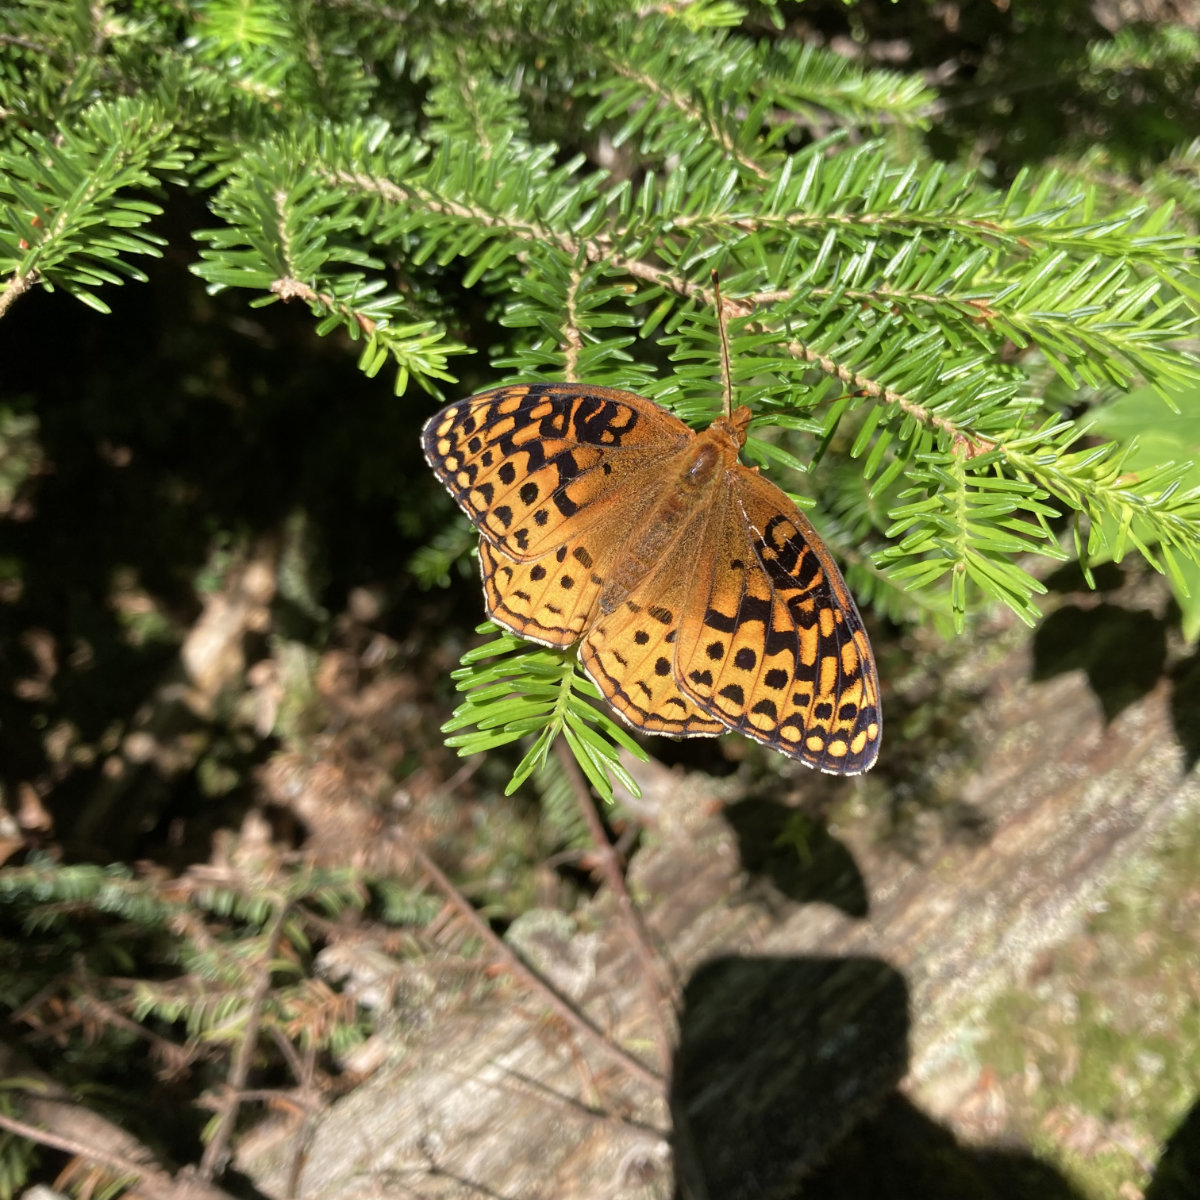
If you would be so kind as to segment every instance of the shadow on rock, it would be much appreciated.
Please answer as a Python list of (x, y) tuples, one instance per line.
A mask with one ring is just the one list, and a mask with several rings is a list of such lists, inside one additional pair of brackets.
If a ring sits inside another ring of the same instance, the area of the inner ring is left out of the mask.
[(1173, 689), (1171, 699), (1171, 715), (1176, 734), (1186, 755), (1186, 764), (1189, 771), (1200, 758), (1200, 653), (1195, 653), (1178, 664), (1172, 673)]
[(1149, 611), (1137, 611), (1103, 603), (1091, 608), (1065, 607), (1048, 616), (1033, 636), (1034, 680), (1045, 680), (1075, 669), (1083, 669), (1108, 721), (1151, 690), (1164, 673), (1166, 660), (1166, 623)]
[(790, 1196), (796, 1184), (852, 1126), (866, 1103), (873, 1107), (905, 1074), (908, 1030), (907, 989), (901, 974), (875, 959), (806, 959), (721, 957), (704, 964), (687, 984), (671, 1090), (675, 1159), (682, 1196), (706, 1196), (728, 1200)]
[(1200, 1098), (1198, 1097), (1167, 1143), (1151, 1183), (1145, 1193), (1145, 1200), (1193, 1200), (1200, 1195)]
[[(1082, 1200), (1078, 1193), (1053, 1168), (1018, 1148), (966, 1146), (895, 1091), (907, 1070), (908, 996), (904, 978), (885, 962), (867, 958), (763, 958), (721, 957), (702, 965), (686, 987), (670, 1095), (678, 1200), (1004, 1200)], [(1182, 1200), (1186, 1192), (1165, 1191), (1152, 1200)]]
[(1083, 1200), (1082, 1196), (1052, 1167), (1019, 1148), (962, 1145), (950, 1130), (930, 1119), (901, 1094), (892, 1093), (873, 1117), (859, 1125), (834, 1149), (828, 1161), (804, 1181), (802, 1193), (805, 1200), (995, 1200)]
[(747, 872), (758, 880), (768, 881), (781, 895), (798, 904), (819, 901), (831, 904), (849, 916), (859, 918), (867, 916), (868, 899), (864, 880), (851, 854), (843, 844), (831, 835), (823, 823), (811, 818), (802, 811), (767, 800), (753, 799), (726, 806), (723, 815), (737, 836), (741, 861)]

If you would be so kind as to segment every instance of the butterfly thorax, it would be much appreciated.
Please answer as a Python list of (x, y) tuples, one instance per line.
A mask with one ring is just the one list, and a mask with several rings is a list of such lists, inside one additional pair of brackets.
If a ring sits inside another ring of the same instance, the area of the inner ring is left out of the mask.
[(710, 509), (715, 495), (723, 486), (726, 472), (736, 467), (738, 451), (744, 440), (745, 421), (739, 419), (744, 411), (748, 422), (749, 410), (742, 408), (730, 419), (720, 419), (693, 439), (664, 469), (671, 481), (638, 528), (631, 533), (616, 561), (616, 568), (603, 587), (599, 599), (600, 612), (608, 614), (616, 610), (629, 594), (660, 561), (686, 529), (690, 538), (697, 525), (697, 516)]
[(706, 432), (711, 434), (718, 431), (733, 442), (738, 451), (745, 445), (748, 427), (753, 415), (751, 409), (746, 406), (741, 406), (728, 417), (722, 417), (715, 421)]

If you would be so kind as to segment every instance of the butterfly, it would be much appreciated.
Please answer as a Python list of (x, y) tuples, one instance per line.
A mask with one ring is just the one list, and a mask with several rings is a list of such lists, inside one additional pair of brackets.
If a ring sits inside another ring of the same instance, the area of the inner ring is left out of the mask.
[(494, 622), (525, 638), (554, 648), (578, 645), (581, 665), (616, 712), (635, 729), (676, 736), (713, 736), (732, 729), (823, 772), (849, 775), (867, 771), (877, 759), (882, 729), (878, 678), (871, 648), (857, 608), (831, 555), (806, 518), (779, 488), (739, 460), (752, 413), (742, 406), (698, 433), (658, 404), (630, 392), (601, 386), (543, 383), (499, 387), (443, 407), (423, 427), (423, 447), (428, 463), (481, 534), (479, 551), (487, 611)]

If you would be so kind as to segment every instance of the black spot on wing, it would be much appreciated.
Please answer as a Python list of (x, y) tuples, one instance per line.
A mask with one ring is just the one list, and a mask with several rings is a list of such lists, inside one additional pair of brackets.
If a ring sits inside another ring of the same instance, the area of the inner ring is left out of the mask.
[(569, 483), (581, 474), (581, 469), (572, 452), (569, 450), (558, 453), (551, 461), (558, 474), (558, 483), (552, 492), (550, 499), (563, 517), (569, 517), (578, 512), (579, 506), (570, 497), (567, 490)]

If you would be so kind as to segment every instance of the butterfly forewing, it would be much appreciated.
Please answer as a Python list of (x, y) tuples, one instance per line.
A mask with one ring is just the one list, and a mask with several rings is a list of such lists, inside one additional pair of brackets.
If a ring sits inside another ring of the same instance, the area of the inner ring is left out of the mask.
[(603, 526), (625, 527), (661, 473), (655, 467), (694, 437), (686, 425), (660, 407), (638, 396), (606, 388), (542, 384), (502, 387), (445, 407), (426, 423), (422, 440), (427, 460), (484, 537), (513, 561), (538, 559), (588, 530), (599, 529), (599, 540), (612, 539)]

